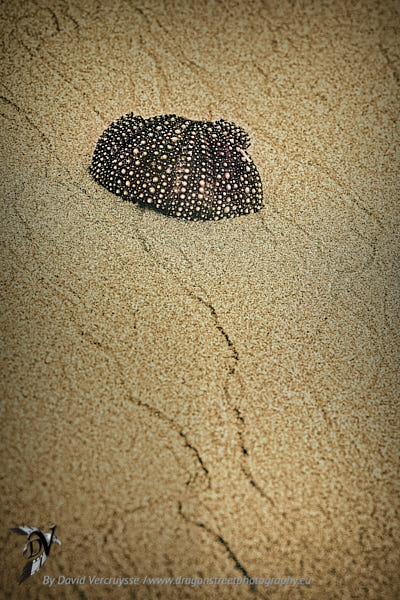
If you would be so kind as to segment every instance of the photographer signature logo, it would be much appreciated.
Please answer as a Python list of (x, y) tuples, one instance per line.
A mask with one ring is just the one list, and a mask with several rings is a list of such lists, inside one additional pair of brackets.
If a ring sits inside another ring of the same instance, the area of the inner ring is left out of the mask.
[[(36, 528), (23, 525), (23, 526), (15, 528), (10, 528), (11, 531), (19, 535), (27, 536), (27, 542), (24, 547), (23, 551), (23, 555), (27, 554), (29, 548), (28, 559), (34, 559), (28, 561), (25, 565), (18, 582), (20, 584), (25, 580), (37, 572), (42, 567), (50, 553), (51, 546), (53, 542), (61, 545), (60, 541), (54, 534), (57, 525), (52, 525), (49, 529), (51, 533), (44, 533), (40, 530)], [(35, 544), (37, 545), (35, 549)]]

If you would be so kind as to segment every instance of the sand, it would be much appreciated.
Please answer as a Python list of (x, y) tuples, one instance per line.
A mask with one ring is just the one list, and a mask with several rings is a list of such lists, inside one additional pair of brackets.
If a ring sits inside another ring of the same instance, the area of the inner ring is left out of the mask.
[[(1, 598), (274, 599), (394, 599), (399, 597), (398, 552), (399, 500), (399, 313), (399, 9), (397, 1), (324, 2), (147, 1), (141, 4), (125, 1), (6, 0), (0, 7), (2, 50), (1, 73), (2, 306), (1, 497)], [(258, 214), (216, 222), (191, 223), (167, 217), (123, 201), (94, 183), (87, 171), (97, 138), (115, 118), (132, 111), (145, 117), (172, 112), (192, 119), (228, 119), (242, 126), (252, 138), (250, 152), (262, 176), (266, 207)], [(25, 524), (47, 530), (54, 523), (60, 540), (39, 572), (18, 587), (24, 540), (7, 529)], [(139, 578), (134, 583), (90, 582), (89, 577)], [(144, 583), (144, 577), (174, 577), (176, 585)], [(228, 578), (220, 583), (179, 582), (178, 578)], [(87, 579), (67, 584), (65, 577)], [(44, 577), (57, 578), (51, 588)]]

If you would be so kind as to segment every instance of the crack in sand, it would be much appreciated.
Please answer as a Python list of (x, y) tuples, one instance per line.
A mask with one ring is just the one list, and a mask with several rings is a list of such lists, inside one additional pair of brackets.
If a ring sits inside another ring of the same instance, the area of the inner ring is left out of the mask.
[[(57, 76), (66, 84), (77, 93), (80, 98), (83, 98), (87, 105), (95, 114), (101, 118), (103, 122), (107, 121), (106, 117), (97, 109), (91, 105), (87, 94), (81, 89), (75, 86), (75, 84), (67, 78), (65, 74), (60, 73), (58, 70), (51, 66), (47, 59), (39, 53), (40, 48), (34, 48), (35, 53), (20, 39), (16, 39), (20, 44), (26, 51), (33, 60), (38, 59), (44, 64), (46, 68)], [(48, 56), (55, 60), (48, 50), (47, 51)], [(86, 79), (85, 82), (87, 84)]]
[(275, 504), (274, 502), (255, 481), (248, 465), (243, 463), (243, 459), (247, 462), (249, 461), (250, 455), (244, 443), (243, 438), (243, 430), (245, 425), (245, 421), (239, 409), (235, 408), (234, 407), (234, 411), (240, 424), (238, 427), (238, 435), (242, 452), (242, 460), (241, 469), (243, 473), (246, 477), (250, 484), (256, 489), (263, 499), (267, 500), (275, 508)]
[(396, 69), (393, 62), (390, 58), (387, 49), (383, 47), (384, 46), (380, 43), (379, 42), (378, 47), (379, 49), (386, 60), (388, 66), (397, 84), (399, 84), (400, 82), (400, 78), (399, 74)]
[[(234, 564), (235, 569), (240, 572), (242, 576), (246, 577), (249, 579), (253, 579), (246, 569), (241, 563), (235, 554), (230, 547), (227, 541), (220, 535), (214, 532), (211, 528), (207, 526), (203, 523), (189, 519), (182, 511), (182, 504), (180, 501), (178, 504), (178, 514), (187, 522), (200, 528), (204, 530), (213, 537), (215, 541), (223, 546), (227, 553), (229, 557)], [(252, 593), (256, 594), (262, 598), (266, 597), (258, 591), (255, 584), (250, 584), (249, 586)]]
[[(41, 130), (31, 119), (25, 111), (17, 104), (8, 98), (1, 95), (0, 100), (4, 101), (7, 104), (14, 107), (17, 111), (27, 122), (34, 130), (40, 134), (40, 136), (46, 144), (49, 150), (51, 155), (55, 158), (65, 172), (67, 173), (71, 180), (73, 180), (71, 173), (69, 171), (58, 156), (50, 140)], [(10, 94), (10, 90), (2, 83), (1, 84)]]
[(131, 398), (132, 402), (133, 400), (137, 406), (146, 408), (152, 415), (171, 425), (174, 430), (185, 442), (184, 447), (190, 449), (195, 456), (203, 472), (206, 476), (208, 481), (208, 488), (211, 488), (211, 482), (209, 472), (203, 461), (199, 452), (195, 446), (189, 442), (187, 435), (179, 428), (174, 420), (166, 415), (160, 410), (140, 400), (135, 400)]
[[(156, 70), (162, 78), (165, 86), (158, 86), (159, 98), (159, 102), (161, 107), (161, 111), (164, 112), (164, 107), (168, 104), (165, 99), (163, 91), (165, 87), (167, 98), (171, 96), (169, 81), (164, 69), (162, 67), (162, 62), (153, 49), (158, 47), (158, 45), (154, 43), (154, 38), (150, 43), (146, 43), (141, 35), (139, 37), (141, 44), (145, 49), (148, 55), (153, 61)], [(136, 7), (135, 10), (142, 16), (146, 23), (148, 30), (149, 35), (151, 35), (150, 28), (150, 24), (147, 16), (142, 9)], [(155, 77), (155, 82), (159, 79)]]
[[(166, 266), (162, 264), (162, 268), (170, 275), (175, 278), (190, 297), (196, 300), (208, 308), (216, 328), (224, 338), (227, 345), (231, 352), (231, 359), (234, 362), (228, 368), (227, 376), (223, 386), (223, 390), (228, 408), (234, 411), (238, 419), (241, 424), (238, 428), (238, 435), (243, 458), (249, 460), (249, 454), (243, 443), (243, 432), (244, 420), (237, 408), (231, 408), (230, 395), (228, 389), (230, 379), (235, 375), (240, 378), (236, 371), (240, 360), (238, 351), (227, 333), (219, 321), (218, 315), (215, 308), (211, 302), (206, 300), (185, 286), (179, 278)], [(241, 463), (241, 469), (251, 486), (255, 488), (262, 498), (266, 500), (273, 506), (275, 506), (273, 501), (255, 481), (248, 466)], [(147, 241), (140, 232), (136, 231), (137, 236), (146, 253), (150, 254), (151, 260), (155, 261), (152, 255), (152, 250)], [(198, 284), (196, 284), (202, 291), (206, 295), (204, 289)], [(191, 265), (191, 261), (181, 252)]]

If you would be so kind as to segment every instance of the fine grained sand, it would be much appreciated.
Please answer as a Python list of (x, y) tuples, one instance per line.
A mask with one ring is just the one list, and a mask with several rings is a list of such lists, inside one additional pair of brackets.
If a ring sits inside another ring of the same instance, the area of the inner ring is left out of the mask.
[[(1, 70), (2, 274), (5, 280), (1, 315), (4, 332), (1, 450), (1, 593), (4, 598), (89, 598), (244, 599), (248, 598), (389, 599), (399, 598), (398, 555), (398, 359), (399, 337), (398, 303), (399, 145), (399, 9), (396, 1), (326, 2), (149, 1), (142, 4), (125, 1), (8, 0), (0, 5), (2, 60)], [(218, 222), (186, 223), (122, 201), (91, 181), (87, 170), (97, 138), (112, 120), (131, 110), (145, 117), (172, 112), (192, 119), (230, 119), (247, 129), (253, 142), (249, 152), (260, 169), (267, 208), (256, 215)], [(57, 577), (308, 577), (311, 586), (189, 585), (43, 585), (43, 576)], [(23, 523), (46, 529), (55, 523), (62, 547), (54, 546), (42, 571), (18, 587), (24, 539), (7, 530)]]

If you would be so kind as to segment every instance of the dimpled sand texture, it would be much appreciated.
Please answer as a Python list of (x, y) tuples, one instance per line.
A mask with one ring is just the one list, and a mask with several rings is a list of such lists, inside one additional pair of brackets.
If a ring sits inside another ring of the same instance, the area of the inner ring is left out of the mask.
[[(400, 597), (398, 564), (399, 325), (399, 6), (392, 0), (330, 1), (136, 0), (6, 0), (0, 3), (2, 58), (0, 62), (2, 232), (1, 309), (2, 344), (0, 485), (1, 519), (0, 598), (12, 599), (231, 600), (396, 600)], [(21, 554), (26, 540), (8, 528), (38, 527), (47, 533), (54, 524), (58, 540), (39, 572), (17, 585), (28, 556)], [(134, 136), (139, 121), (147, 133)]]

